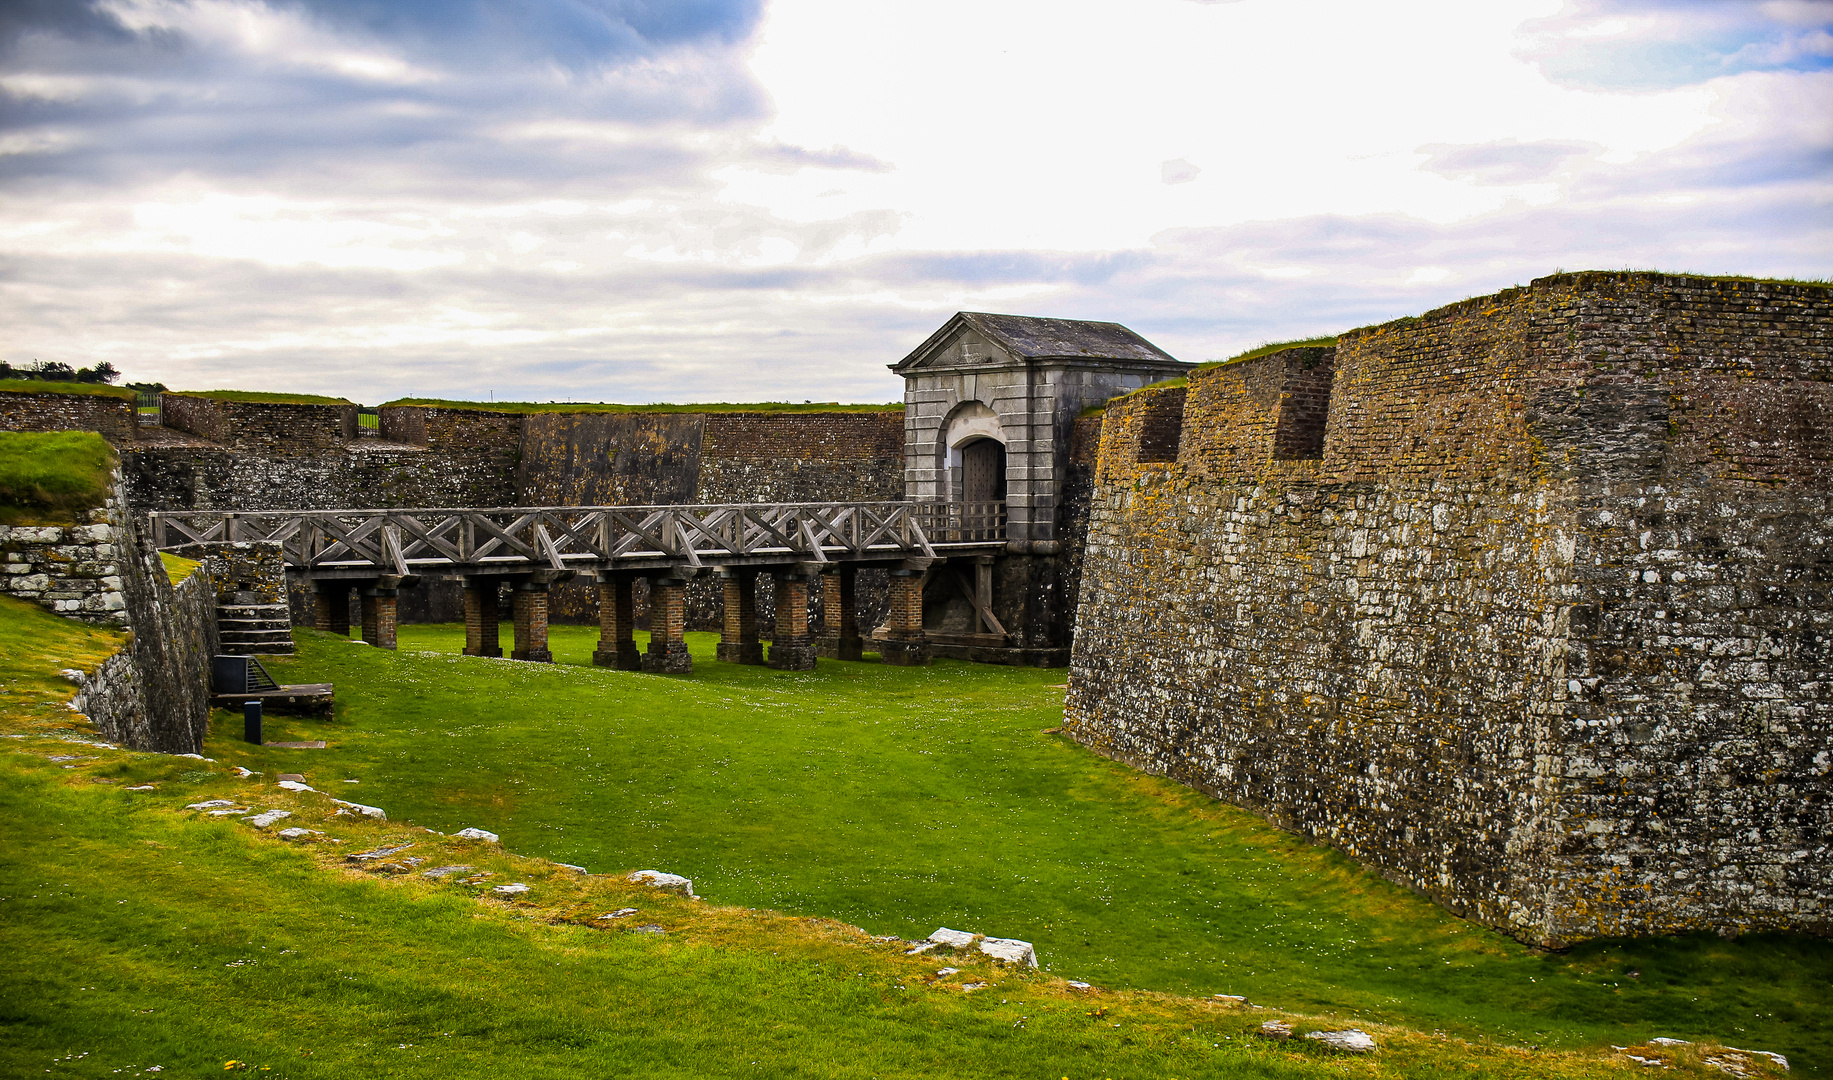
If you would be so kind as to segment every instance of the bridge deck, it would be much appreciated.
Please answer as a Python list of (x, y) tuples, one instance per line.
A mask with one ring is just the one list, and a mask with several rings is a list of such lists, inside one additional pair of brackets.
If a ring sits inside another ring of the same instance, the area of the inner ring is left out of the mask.
[(360, 579), (377, 577), (514, 575), (539, 571), (648, 572), (728, 566), (763, 566), (797, 562), (879, 564), (997, 552), (1005, 546), (1004, 503), (849, 502), (649, 506), (357, 509), (315, 511), (155, 512), (149, 515), (155, 543), (159, 548), (214, 541), (278, 541), (289, 572), (308, 579)]

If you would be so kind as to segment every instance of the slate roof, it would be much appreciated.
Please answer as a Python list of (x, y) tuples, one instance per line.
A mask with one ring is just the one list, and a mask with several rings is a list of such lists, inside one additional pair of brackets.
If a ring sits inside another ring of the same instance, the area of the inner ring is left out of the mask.
[(892, 366), (893, 370), (908, 368), (965, 323), (1019, 359), (1072, 358), (1181, 363), (1136, 333), (1118, 323), (960, 311), (903, 360)]

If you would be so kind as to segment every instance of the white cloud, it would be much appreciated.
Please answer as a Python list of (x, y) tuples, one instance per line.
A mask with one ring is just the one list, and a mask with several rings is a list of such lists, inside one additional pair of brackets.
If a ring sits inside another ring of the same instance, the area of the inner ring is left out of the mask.
[[(1511, 0), (1409, 4), (1054, 0), (775, 0), (751, 39), (747, 0), (733, 0), (704, 33), (571, 21), (586, 6), (529, 0), (532, 28), (350, 21), (331, 6), (241, 0), (110, 0), (106, 10), (162, 39), (27, 31), (5, 61), (0, 90), (14, 107), (1, 127), (0, 294), (13, 359), (112, 360), (136, 379), (343, 393), (371, 402), (403, 393), (576, 399), (897, 398), (900, 386), (883, 368), (960, 307), (1121, 320), (1190, 360), (1404, 314), (1563, 268), (1638, 266), (1796, 276), (1833, 273), (1826, 175), (1833, 156), (1833, 72), (1786, 67), (1817, 49), (1820, 5), (1740, 5), (1735, 27), (1720, 4), (1655, 8), (1627, 0)], [(1651, 44), (1693, 50), (1682, 74), (1626, 90), (1608, 85), (1613, 58)]]

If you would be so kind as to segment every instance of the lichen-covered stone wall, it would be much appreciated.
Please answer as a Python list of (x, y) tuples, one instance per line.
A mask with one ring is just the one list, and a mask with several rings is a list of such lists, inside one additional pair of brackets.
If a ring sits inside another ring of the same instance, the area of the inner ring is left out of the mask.
[[(1344, 336), (1328, 359), (1278, 354), (1194, 374), (1186, 391), (1177, 461), (1153, 462), (1139, 447), (1155, 392), (1139, 393), (1108, 408), (1091, 514), (1065, 725), (1074, 737), (1110, 755), (1181, 780), (1339, 848), (1473, 918), (1548, 945), (1614, 933), (1833, 927), (1833, 556), (1833, 497), (1826, 468), (1833, 449), (1833, 313), (1826, 288), (1635, 274), (1568, 275)], [(1327, 369), (1329, 409), (1318, 457), (1295, 456), (1282, 435), (1301, 425)]]
[(182, 582), (172, 583), (159, 555), (127, 506), (122, 478), (116, 473), (113, 496), (92, 525), (79, 527), (89, 540), (82, 553), (109, 586), (106, 604), (69, 607), (66, 602), (38, 596), (40, 602), (67, 616), (119, 626), (131, 632), (126, 647), (82, 678), (74, 708), (91, 719), (105, 738), (135, 749), (171, 753), (200, 753), (209, 717), (210, 658), (217, 650), (215, 583), (207, 569), (199, 567)]

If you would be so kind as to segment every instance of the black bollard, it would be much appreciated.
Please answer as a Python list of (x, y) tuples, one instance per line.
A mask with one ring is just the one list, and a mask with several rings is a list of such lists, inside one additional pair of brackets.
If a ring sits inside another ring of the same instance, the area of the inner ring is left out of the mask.
[(244, 703), (244, 714), (245, 724), (244, 737), (246, 742), (259, 745), (263, 743), (262, 724), (262, 702), (258, 700), (249, 700)]

